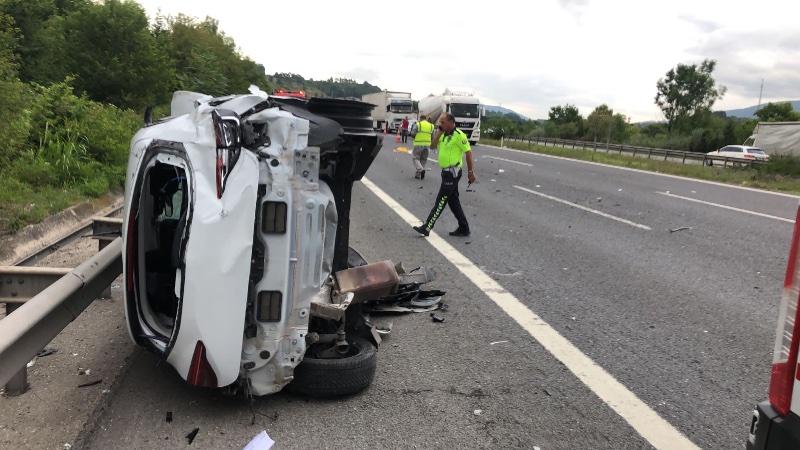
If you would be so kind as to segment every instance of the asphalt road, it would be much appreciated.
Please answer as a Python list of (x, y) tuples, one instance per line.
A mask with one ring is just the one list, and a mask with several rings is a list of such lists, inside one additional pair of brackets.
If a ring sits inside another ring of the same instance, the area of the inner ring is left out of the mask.
[[(752, 407), (766, 396), (778, 301), (797, 199), (793, 198), (476, 145), (478, 183), (474, 192), (460, 192), (473, 229), (471, 238), (446, 237), (457, 225), (447, 210), (435, 229), (461, 252), (698, 446), (723, 449), (744, 447)], [(394, 332), (379, 350), (379, 368), (375, 384), (361, 395), (333, 401), (320, 401), (280, 394), (255, 401), (255, 419), (247, 402), (187, 387), (175, 373), (150, 354), (135, 350), (131, 366), (113, 391), (89, 444), (89, 448), (185, 448), (185, 434), (200, 427), (192, 448), (240, 448), (264, 428), (281, 448), (534, 448), (548, 449), (649, 448), (649, 442), (506, 314), (366, 187), (358, 184), (353, 197), (351, 243), (372, 260), (385, 259), (434, 267), (440, 276), (433, 286), (448, 290), (446, 323), (432, 323), (427, 315), (394, 316)], [(414, 180), (410, 154), (394, 151), (394, 141), (388, 141), (367, 177), (417, 217), (425, 217), (434, 200), (440, 176), (432, 169), (424, 181)], [(172, 423), (164, 421), (167, 410), (174, 414)]]

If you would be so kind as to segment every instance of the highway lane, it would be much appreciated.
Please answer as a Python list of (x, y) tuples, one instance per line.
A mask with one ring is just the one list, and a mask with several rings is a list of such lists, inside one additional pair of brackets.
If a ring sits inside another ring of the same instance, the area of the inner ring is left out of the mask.
[[(657, 194), (668, 191), (785, 218), (793, 217), (797, 201), (793, 198), (478, 146), (475, 150), (480, 180), (475, 193), (461, 193), (473, 224), (473, 236), (459, 247), (472, 260), (498, 275), (498, 280), (564, 335), (703, 447), (726, 448), (740, 444), (753, 403), (765, 396), (776, 313), (792, 224)], [(384, 151), (369, 176), (420, 218), (430, 209), (437, 182), (435, 172), (422, 183), (412, 181), (408, 154)], [(652, 228), (646, 231), (515, 188), (522, 187)], [(448, 212), (437, 227), (441, 233), (456, 227)], [(668, 230), (684, 226), (693, 228), (672, 233)], [(407, 185), (424, 186), (415, 194)]]
[[(461, 192), (474, 232), (470, 238), (447, 238), (455, 247), (693, 441), (704, 448), (739, 448), (745, 440), (751, 407), (765, 396), (778, 297), (791, 229), (791, 223), (657, 194), (663, 191), (786, 218), (792, 217), (796, 199), (477, 146), (479, 184), (474, 193)], [(353, 243), (371, 259), (389, 258), (436, 266), (452, 307), (445, 324), (433, 324), (424, 316), (395, 317), (395, 333), (381, 350), (376, 385), (362, 395), (337, 401), (308, 401), (282, 394), (257, 400), (255, 408), (278, 419), (257, 415), (257, 425), (251, 427), (247, 404), (185, 387), (173, 372), (140, 352), (91, 440), (93, 449), (117, 445), (148, 447), (159, 441), (169, 447), (183, 446), (182, 436), (195, 426), (201, 427), (199, 448), (237, 448), (263, 427), (284, 447), (436, 447), (647, 448), (647, 442), (505, 314), (363, 185), (354, 192)], [(393, 151), (395, 144), (388, 141), (367, 177), (417, 217), (424, 217), (433, 203), (439, 177), (433, 170), (424, 181), (414, 180), (409, 154)], [(456, 226), (448, 211), (436, 227), (442, 235)], [(168, 409), (181, 418), (168, 425), (163, 418)], [(609, 217), (647, 226), (649, 231)], [(693, 228), (672, 233), (668, 230), (682, 226)]]

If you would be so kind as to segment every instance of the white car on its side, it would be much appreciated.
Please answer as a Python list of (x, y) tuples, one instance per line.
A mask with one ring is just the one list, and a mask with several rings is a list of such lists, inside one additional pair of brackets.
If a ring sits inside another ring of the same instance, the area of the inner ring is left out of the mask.
[[(729, 145), (708, 153), (706, 155), (711, 157), (726, 158), (734, 158), (749, 161), (769, 161), (769, 156), (762, 149), (755, 147), (740, 145)], [(709, 166), (713, 166), (713, 159), (706, 159), (704, 163)]]

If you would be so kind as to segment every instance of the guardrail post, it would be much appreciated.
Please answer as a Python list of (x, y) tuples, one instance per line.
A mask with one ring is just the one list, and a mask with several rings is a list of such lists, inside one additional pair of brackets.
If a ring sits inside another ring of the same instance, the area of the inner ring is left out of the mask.
[(648, 159), (651, 159), (652, 151), (652, 149), (648, 149)]
[(728, 159), (726, 156), (724, 159), (724, 167), (727, 168)]
[(593, 152), (595, 152), (596, 154), (597, 148), (597, 142), (596, 140), (593, 144)]
[[(5, 385), (4, 394), (7, 396), (18, 396), (26, 392), (29, 387), (27, 380), (27, 366), (23, 366)], [(6, 319), (16, 309), (22, 305), (18, 303), (6, 303)]]
[(686, 154), (684, 151), (683, 155), (682, 164), (685, 164), (686, 158)]

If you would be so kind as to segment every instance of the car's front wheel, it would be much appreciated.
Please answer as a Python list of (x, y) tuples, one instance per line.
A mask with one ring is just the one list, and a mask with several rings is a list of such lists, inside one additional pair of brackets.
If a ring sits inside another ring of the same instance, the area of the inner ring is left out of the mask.
[(309, 352), (294, 371), (294, 379), (287, 387), (288, 391), (313, 397), (335, 397), (355, 394), (367, 388), (373, 382), (377, 361), (377, 349), (369, 340), (359, 337), (348, 337), (349, 351), (340, 358), (315, 358)]

